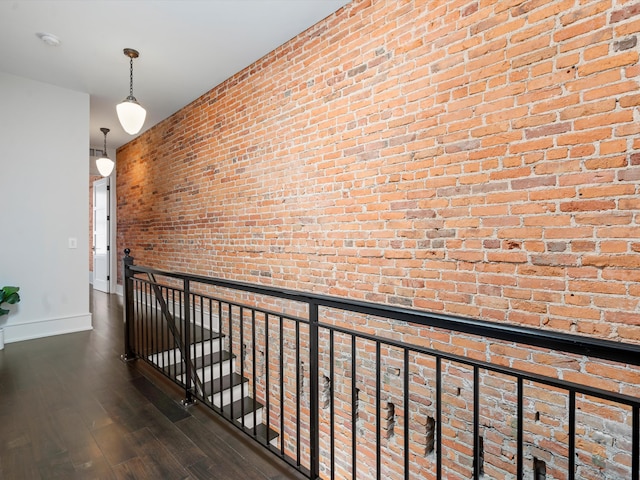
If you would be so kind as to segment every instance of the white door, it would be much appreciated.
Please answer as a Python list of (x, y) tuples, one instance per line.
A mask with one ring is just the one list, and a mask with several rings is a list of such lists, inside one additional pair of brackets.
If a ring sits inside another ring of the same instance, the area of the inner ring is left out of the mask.
[(93, 250), (94, 254), (93, 271), (93, 288), (104, 292), (109, 293), (110, 274), (109, 270), (110, 260), (109, 233), (110, 235), (109, 224), (110, 213), (109, 210), (109, 177), (95, 181), (93, 184)]

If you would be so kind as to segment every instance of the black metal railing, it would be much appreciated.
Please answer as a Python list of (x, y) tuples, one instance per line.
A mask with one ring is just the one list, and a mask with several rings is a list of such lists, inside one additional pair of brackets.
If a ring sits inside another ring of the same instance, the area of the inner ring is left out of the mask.
[(142, 358), (184, 388), (186, 404), (198, 399), (310, 478), (493, 478), (603, 478), (640, 480), (640, 369), (640, 346), (504, 324), (493, 323), (207, 277), (167, 272), (136, 266), (126, 250), (124, 264), (125, 328), (125, 359)]

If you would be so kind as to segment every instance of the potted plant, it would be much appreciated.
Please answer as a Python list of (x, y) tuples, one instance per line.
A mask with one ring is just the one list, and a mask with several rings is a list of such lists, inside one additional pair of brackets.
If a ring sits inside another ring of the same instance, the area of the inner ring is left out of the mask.
[[(1, 307), (4, 304), (14, 304), (20, 302), (20, 297), (18, 293), (20, 287), (7, 286), (0, 288), (0, 318), (5, 315), (9, 315), (9, 310)], [(4, 349), (4, 331), (0, 326), (0, 350)]]

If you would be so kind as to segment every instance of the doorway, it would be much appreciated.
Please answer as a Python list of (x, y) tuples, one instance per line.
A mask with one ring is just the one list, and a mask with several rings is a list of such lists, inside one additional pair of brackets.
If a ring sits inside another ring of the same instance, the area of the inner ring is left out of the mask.
[(109, 176), (93, 182), (93, 288), (106, 293), (110, 293), (110, 198), (110, 191)]

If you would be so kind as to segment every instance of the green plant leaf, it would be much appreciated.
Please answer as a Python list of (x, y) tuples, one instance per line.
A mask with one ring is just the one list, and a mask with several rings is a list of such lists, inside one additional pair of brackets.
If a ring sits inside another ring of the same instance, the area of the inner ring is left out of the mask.
[[(5, 286), (0, 289), (0, 306), (4, 303), (10, 304), (14, 304), (20, 302), (20, 297), (18, 293), (20, 289), (19, 287), (9, 286)], [(0, 316), (5, 315), (9, 313), (9, 311), (5, 309), (0, 309)]]

